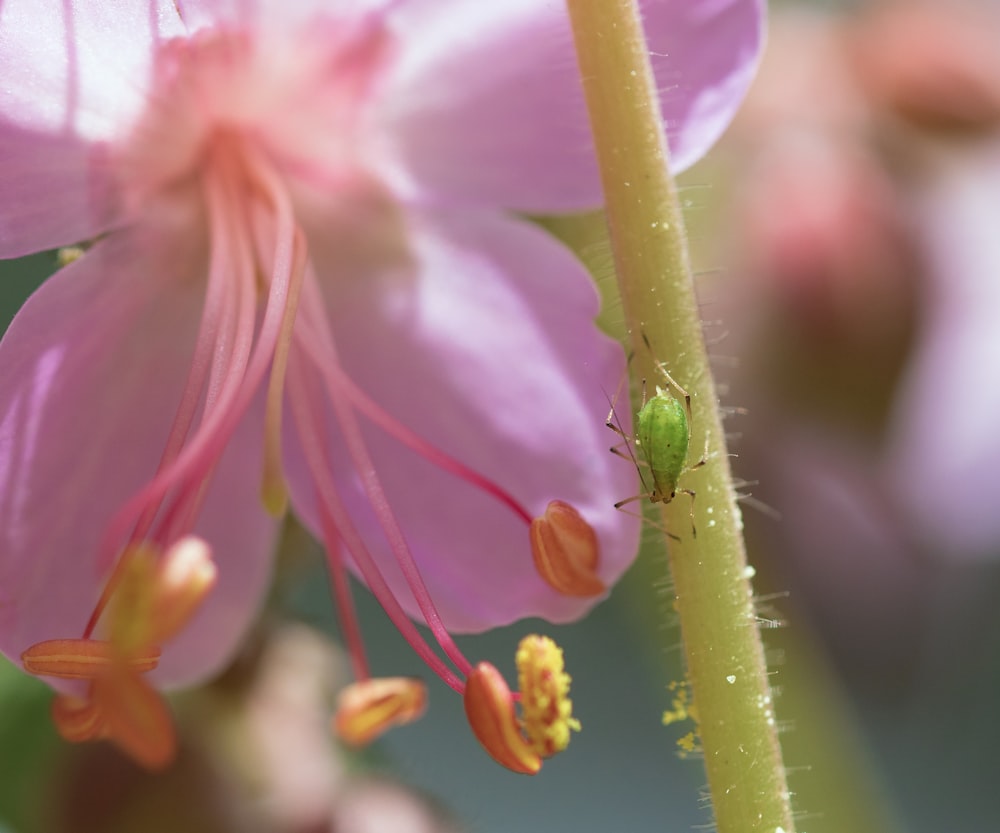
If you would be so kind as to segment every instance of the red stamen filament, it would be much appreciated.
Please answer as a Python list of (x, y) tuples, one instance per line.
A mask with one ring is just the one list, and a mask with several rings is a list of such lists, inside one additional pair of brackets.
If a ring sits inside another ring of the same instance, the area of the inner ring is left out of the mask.
[(493, 497), (508, 507), (529, 526), (534, 518), (511, 494), (495, 483), (441, 450), (389, 415), (356, 384), (341, 368), (337, 371), (343, 391), (358, 410), (364, 414), (381, 429), (440, 468), (462, 479)]
[[(339, 359), (326, 318), (317, 317), (312, 322), (314, 339), (300, 338), (299, 343), (326, 387), (329, 399), (353, 464), (369, 503), (373, 510), (408, 586), (425, 621), (443, 650), (463, 675), (467, 675), (472, 666), (457, 647), (444, 625), (412, 555), (382, 487), (352, 406), (343, 389)], [(315, 277), (310, 275), (306, 278), (311, 284)], [(307, 304), (304, 313), (310, 308)]]
[[(291, 407), (308, 465), (315, 484), (318, 499), (317, 506), (324, 528), (335, 532), (346, 546), (369, 588), (393, 623), (414, 650), (443, 681), (457, 692), (464, 692), (464, 683), (429, 647), (394, 595), (356, 529), (331, 477), (331, 461), (322, 434), (321, 410), (305, 374), (301, 355), (296, 355), (290, 363), (288, 381)], [(338, 568), (335, 561), (329, 564), (333, 575)], [(339, 610), (342, 616), (354, 607)], [(331, 557), (329, 547), (326, 556)]]

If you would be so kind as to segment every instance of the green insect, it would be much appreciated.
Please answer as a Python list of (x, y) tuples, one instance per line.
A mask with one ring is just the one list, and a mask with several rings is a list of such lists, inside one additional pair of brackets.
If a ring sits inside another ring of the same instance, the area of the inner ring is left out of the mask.
[[(679, 480), (684, 474), (707, 463), (704, 457), (693, 465), (687, 465), (691, 439), (692, 414), (689, 394), (670, 375), (661, 364), (659, 368), (667, 383), (667, 387), (656, 386), (655, 396), (647, 398), (643, 381), (643, 403), (637, 415), (636, 437), (631, 441), (637, 447), (652, 480), (652, 489), (648, 485), (642, 468), (629, 446), (630, 439), (619, 425), (613, 405), (606, 424), (624, 439), (628, 457), (637, 466), (645, 492), (614, 504), (617, 509), (629, 503), (646, 498), (652, 503), (670, 503), (680, 491), (692, 498), (692, 534), (696, 535), (693, 516), (694, 490), (679, 487)], [(625, 457), (616, 447), (613, 452)]]
[(678, 480), (685, 470), (690, 442), (690, 404), (688, 395), (680, 389), (685, 400), (683, 404), (672, 392), (657, 386), (655, 395), (645, 402), (638, 413), (636, 442), (650, 470), (653, 486), (647, 496), (652, 503), (669, 503), (675, 496), (678, 490)]

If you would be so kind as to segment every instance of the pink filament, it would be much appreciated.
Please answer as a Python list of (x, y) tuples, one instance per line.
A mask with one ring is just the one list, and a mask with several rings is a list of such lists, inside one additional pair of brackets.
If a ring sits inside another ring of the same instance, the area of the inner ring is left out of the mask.
[[(442, 680), (457, 692), (464, 693), (464, 684), (429, 647), (392, 592), (353, 524), (330, 476), (331, 462), (325, 445), (321, 439), (321, 409), (306, 378), (300, 355), (296, 355), (290, 365), (288, 381), (292, 410), (309, 469), (315, 484), (320, 514), (326, 516), (322, 521), (324, 529), (334, 530), (343, 541), (371, 591), (385, 611), (388, 617), (415, 651)], [(331, 564), (331, 573), (337, 565)]]
[[(312, 338), (306, 337), (305, 327), (298, 328), (298, 342), (324, 382), (345, 443), (369, 503), (374, 511), (399, 567), (425, 621), (443, 650), (461, 672), (467, 675), (472, 666), (457, 647), (444, 625), (408, 546), (382, 487), (353, 409), (341, 381), (344, 377), (328, 323), (323, 316), (310, 316)], [(311, 298), (314, 276), (308, 275), (306, 290)], [(308, 303), (303, 308), (304, 318), (310, 310), (322, 308)]]
[[(183, 533), (185, 524), (192, 524), (203, 501), (209, 477), (227, 442), (249, 406), (273, 359), (286, 318), (295, 316), (296, 284), (301, 282), (305, 262), (290, 203), (283, 186), (268, 164), (247, 147), (221, 144), (206, 171), (205, 184), (213, 246), (209, 278), (209, 300), (216, 304), (214, 285), (226, 283), (239, 295), (235, 326), (224, 321), (211, 339), (211, 327), (202, 327), (184, 394), (156, 476), (120, 508), (106, 529), (99, 554), (99, 567), (111, 561), (131, 526), (130, 542), (143, 538), (171, 489), (179, 489), (179, 495), (161, 526), (160, 539)], [(275, 243), (267, 303), (257, 339), (250, 353), (256, 305), (254, 277), (255, 260), (241, 200), (241, 186), (251, 185), (262, 194), (274, 212)], [(214, 355), (201, 423), (192, 440), (183, 446), (203, 384), (210, 350)], [(85, 629), (85, 637), (91, 634), (117, 582), (115, 569)], [(231, 155), (235, 149), (239, 154), (238, 160)]]
[(440, 468), (464, 480), (495, 498), (508, 507), (529, 526), (534, 518), (512, 495), (497, 484), (470, 468), (460, 461), (442, 451), (401, 423), (394, 419), (373, 400), (348, 376), (340, 370), (339, 377), (343, 390), (358, 410), (365, 414), (378, 427)]

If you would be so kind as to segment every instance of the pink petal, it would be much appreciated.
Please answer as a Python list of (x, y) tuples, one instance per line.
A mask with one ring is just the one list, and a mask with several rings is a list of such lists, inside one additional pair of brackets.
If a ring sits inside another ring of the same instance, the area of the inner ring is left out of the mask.
[(33, 133), (0, 123), (0, 187), (4, 196), (0, 203), (0, 258), (10, 258), (93, 238), (110, 227), (120, 219), (121, 212), (108, 171), (97, 155), (97, 149), (71, 136)]
[(356, 17), (398, 4), (401, 0), (176, 0), (177, 9), (185, 24), (192, 29), (220, 23), (243, 25), (265, 31), (278, 27), (289, 26), (297, 29), (301, 23), (309, 18), (324, 15), (340, 17), (352, 16)]
[[(413, 268), (339, 274), (337, 257), (313, 248), (326, 287), (335, 336), (350, 375), (393, 416), (437, 446), (507, 489), (536, 517), (555, 497), (573, 503), (595, 528), (603, 548), (600, 575), (609, 586), (622, 574), (637, 552), (637, 519), (613, 509), (613, 503), (638, 492), (635, 467), (607, 451), (617, 438), (604, 425), (609, 400), (625, 376), (622, 348), (598, 331), (593, 322), (599, 304), (592, 281), (573, 255), (541, 230), (524, 222), (470, 212), (463, 214), (426, 214), (409, 221)], [(532, 564), (527, 525), (506, 507), (372, 428), (366, 435), (390, 500), (448, 628), (473, 632), (534, 615), (561, 623), (581, 616), (595, 601), (561, 597), (541, 580)], [(355, 518), (394, 590), (411, 614), (416, 609), (355, 482), (331, 417), (331, 443), (336, 449), (335, 472)], [(292, 449), (290, 471), (297, 511), (316, 529), (310, 489), (298, 447)], [(628, 431), (627, 405), (620, 414)]]
[[(395, 19), (401, 50), (385, 89), (386, 101), (378, 115), (385, 173), (399, 193), (420, 200), (448, 199), (536, 212), (558, 212), (596, 207), (601, 197), (571, 34), (563, 3), (522, 0), (475, 4), (462, 0), (421, 0), (400, 4)], [(755, 69), (761, 36), (762, 12), (759, 0), (648, 0), (642, 4), (677, 172), (695, 162), (718, 137), (740, 102)]]
[(657, 79), (661, 90), (661, 103), (670, 138), (671, 162), (675, 173), (684, 170), (701, 158), (725, 130), (742, 100), (756, 72), (765, 25), (764, 0), (648, 0), (640, 2)]
[[(0, 393), (0, 649), (16, 663), (22, 650), (41, 639), (80, 636), (104, 582), (95, 567), (98, 542), (111, 515), (155, 470), (186, 374), (201, 306), (204, 255), (199, 236), (186, 227), (164, 234), (165, 218), (144, 230), (113, 234), (82, 259), (53, 276), (26, 302), (0, 344), (0, 365), (4, 372)], [(268, 553), (274, 528), (256, 504), (254, 455), (241, 455), (235, 448), (226, 457), (214, 485), (202, 527), (214, 546), (221, 577), (196, 626), (165, 650), (159, 681), (183, 682), (213, 670), (231, 651), (236, 637), (254, 613), (266, 583)], [(256, 437), (256, 449), (260, 444), (259, 425), (245, 428)]]
[(10, 257), (91, 238), (115, 222), (117, 212), (103, 145), (124, 135), (143, 106), (154, 48), (159, 42), (184, 32), (170, 0), (157, 0), (151, 3), (97, 3), (85, 0), (5, 0), (0, 6), (0, 156), (0, 257)]

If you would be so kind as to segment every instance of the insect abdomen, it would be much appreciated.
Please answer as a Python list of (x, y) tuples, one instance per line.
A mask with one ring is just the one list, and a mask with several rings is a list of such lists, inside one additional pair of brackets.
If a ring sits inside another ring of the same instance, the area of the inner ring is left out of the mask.
[(658, 501), (670, 500), (674, 494), (687, 457), (689, 442), (689, 429), (685, 407), (677, 398), (658, 388), (656, 395), (647, 401), (638, 414), (638, 443), (652, 474), (654, 490), (651, 500)]

